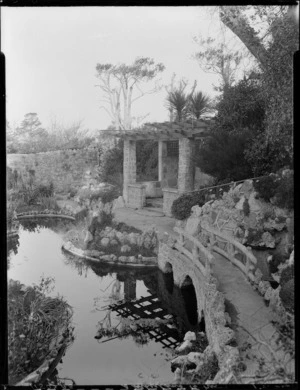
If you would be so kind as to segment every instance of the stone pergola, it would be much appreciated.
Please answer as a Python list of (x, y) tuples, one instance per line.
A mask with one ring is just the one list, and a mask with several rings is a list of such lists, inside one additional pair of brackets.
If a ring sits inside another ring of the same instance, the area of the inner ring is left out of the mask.
[[(124, 140), (123, 183), (123, 196), (126, 207), (139, 208), (144, 208), (146, 201), (146, 196), (155, 197), (163, 196), (163, 210), (166, 215), (171, 215), (171, 208), (173, 201), (185, 192), (189, 192), (194, 190), (194, 159), (195, 141), (209, 135), (209, 131), (211, 124), (211, 120), (189, 120), (182, 122), (169, 122), (145, 124), (142, 128), (130, 130), (104, 130), (101, 132), (102, 136), (116, 137)], [(136, 177), (136, 140), (154, 140), (158, 141), (158, 182), (137, 182)], [(170, 147), (178, 146), (178, 157), (167, 153)]]

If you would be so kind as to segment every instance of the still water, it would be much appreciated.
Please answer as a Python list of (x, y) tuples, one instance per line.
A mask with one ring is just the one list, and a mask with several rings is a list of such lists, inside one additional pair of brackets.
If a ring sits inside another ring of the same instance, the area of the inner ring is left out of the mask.
[[(171, 340), (178, 344), (183, 338), (185, 332), (198, 326), (190, 319), (196, 315), (191, 313), (194, 309), (185, 307), (186, 297), (173, 285), (171, 280), (156, 269), (150, 268), (137, 269), (129, 268), (109, 267), (73, 258), (63, 253), (61, 249), (63, 242), (62, 234), (59, 230), (43, 226), (28, 230), (20, 226), (18, 245), (9, 254), (9, 263), (8, 278), (17, 280), (26, 285), (38, 284), (42, 276), (55, 278), (54, 290), (51, 295), (62, 295), (73, 308), (73, 323), (75, 327), (75, 340), (66, 353), (62, 362), (57, 367), (59, 378), (72, 378), (77, 385), (114, 384), (162, 384), (173, 383), (173, 374), (170, 367), (170, 361), (173, 355), (171, 348), (163, 348)], [(108, 313), (107, 306), (120, 300), (133, 301), (142, 297), (154, 296), (158, 296), (156, 305), (167, 314), (165, 318), (173, 318), (172, 337), (168, 340), (161, 337), (161, 341), (148, 338), (145, 343), (138, 342), (137, 338), (131, 335), (121, 338), (116, 337), (95, 339), (101, 321), (115, 323), (121, 320), (114, 311)]]

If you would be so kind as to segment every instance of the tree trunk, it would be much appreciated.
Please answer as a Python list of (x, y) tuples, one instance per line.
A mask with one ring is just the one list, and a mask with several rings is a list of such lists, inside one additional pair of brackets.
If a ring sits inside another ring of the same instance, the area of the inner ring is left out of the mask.
[(264, 47), (260, 40), (256, 35), (255, 31), (249, 24), (239, 8), (235, 6), (227, 6), (223, 7), (220, 7), (220, 18), (224, 25), (230, 29), (244, 44), (251, 53), (258, 61), (263, 69), (266, 70), (268, 62), (268, 55), (267, 51)]

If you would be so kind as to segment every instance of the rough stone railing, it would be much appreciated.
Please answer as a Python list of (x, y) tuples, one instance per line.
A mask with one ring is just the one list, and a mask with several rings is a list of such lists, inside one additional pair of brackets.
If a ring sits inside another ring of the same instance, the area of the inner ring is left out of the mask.
[(192, 260), (194, 264), (198, 267), (204, 276), (210, 276), (211, 272), (211, 265), (213, 261), (213, 256), (211, 252), (206, 248), (204, 246), (201, 242), (191, 235), (185, 231), (177, 227), (174, 227), (174, 231), (178, 233), (179, 236), (174, 246), (178, 251), (185, 255)]
[[(253, 254), (242, 244), (231, 237), (215, 229), (208, 226), (201, 226), (201, 233), (205, 232), (209, 238), (209, 243), (212, 249), (216, 252), (224, 256), (241, 270), (251, 281), (255, 281), (254, 271), (257, 260)], [(239, 254), (240, 255), (240, 259), (235, 256)]]

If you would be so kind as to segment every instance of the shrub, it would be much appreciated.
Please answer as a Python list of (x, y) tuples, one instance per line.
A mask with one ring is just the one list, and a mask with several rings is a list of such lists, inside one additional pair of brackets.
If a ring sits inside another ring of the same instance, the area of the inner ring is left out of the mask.
[(276, 189), (275, 200), (275, 205), (282, 208), (293, 209), (294, 207), (294, 181), (293, 174), (292, 172), (287, 175), (283, 176), (282, 176), (280, 180)]
[(204, 172), (215, 177), (219, 182), (224, 180), (225, 182), (242, 180), (252, 175), (251, 165), (245, 160), (244, 151), (249, 141), (251, 134), (246, 130), (241, 130), (240, 132), (230, 133), (217, 129), (212, 130), (210, 137), (201, 145), (201, 149), (195, 158), (195, 164)]
[(118, 186), (121, 189), (123, 184), (122, 182), (123, 164), (123, 141), (120, 141), (112, 147), (104, 144), (104, 143), (100, 145), (99, 150), (99, 160), (100, 160), (99, 164), (98, 173), (100, 182), (108, 182)]
[(274, 198), (274, 204), (277, 206), (282, 208), (293, 209), (294, 205), (294, 184), (293, 171), (289, 171), (285, 174), (282, 172), (276, 175), (272, 175), (265, 177), (261, 178), (260, 180), (254, 181), (254, 187), (260, 197), (269, 202), (271, 198)]
[(177, 219), (179, 220), (183, 220), (189, 217), (191, 213), (191, 208), (196, 205), (202, 206), (205, 202), (205, 195), (200, 193), (195, 193), (193, 194), (186, 194), (181, 196), (173, 202), (171, 210), (172, 215)]
[(100, 231), (104, 229), (108, 226), (112, 226), (113, 222), (113, 215), (110, 213), (106, 213), (103, 211), (101, 211), (100, 214), (100, 218), (93, 218), (93, 219), (88, 229), (91, 233), (93, 235), (94, 235), (96, 231)]
[(272, 259), (269, 263), (269, 269), (270, 273), (275, 273), (278, 271), (278, 267), (279, 265), (284, 263), (288, 257), (286, 256), (284, 256), (279, 253), (275, 253), (272, 257)]
[[(54, 282), (51, 278), (42, 278), (40, 284), (32, 287), (27, 287), (16, 281), (10, 280), (8, 287), (8, 346), (9, 354), (8, 359), (9, 383), (14, 384), (39, 367), (44, 361), (51, 351), (51, 345), (59, 333), (63, 331), (71, 336), (72, 330), (71, 323), (72, 309), (62, 297), (50, 297), (46, 295), (52, 290), (51, 284)], [(68, 343), (67, 334), (64, 341)]]
[(286, 310), (293, 314), (294, 310), (294, 279), (290, 279), (288, 282), (283, 285), (280, 291), (279, 295), (281, 299), (282, 303)]
[(281, 273), (280, 278), (280, 284), (283, 286), (290, 280), (294, 278), (294, 268), (293, 266), (289, 266), (289, 267), (284, 268)]
[(60, 209), (57, 203), (55, 198), (53, 197), (46, 197), (42, 196), (40, 197), (39, 198), (39, 203), (43, 209), (54, 210), (60, 210)]
[(276, 190), (278, 185), (276, 182), (276, 176), (274, 175), (270, 175), (254, 181), (253, 184), (255, 190), (261, 198), (268, 202), (269, 202), (271, 198), (275, 196)]

